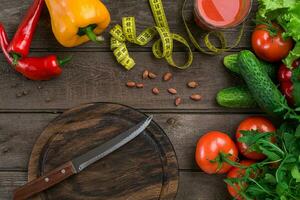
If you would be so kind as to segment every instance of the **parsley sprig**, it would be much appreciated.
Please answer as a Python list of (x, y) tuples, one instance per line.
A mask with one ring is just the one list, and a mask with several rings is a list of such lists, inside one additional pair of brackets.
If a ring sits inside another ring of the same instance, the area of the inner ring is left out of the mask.
[[(276, 133), (257, 134), (257, 131), (242, 131), (243, 136), (238, 140), (247, 144), (250, 148), (250, 150), (254, 150), (265, 154), (267, 158), (263, 161), (252, 165), (246, 169), (244, 176), (239, 178), (229, 178), (224, 181), (234, 187), (241, 188), (239, 195), (247, 200), (251, 200), (255, 199), (260, 200), (300, 200), (300, 125), (290, 124), (284, 123)], [(276, 137), (276, 143), (274, 143), (274, 134)]]

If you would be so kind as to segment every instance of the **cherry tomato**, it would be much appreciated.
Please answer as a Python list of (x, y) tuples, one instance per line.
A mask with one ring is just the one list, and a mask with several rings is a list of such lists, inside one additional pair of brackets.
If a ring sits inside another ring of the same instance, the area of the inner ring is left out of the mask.
[[(242, 189), (237, 183), (233, 185), (227, 184), (227, 189), (230, 195), (236, 199), (239, 200), (244, 200), (244, 198), (239, 195), (239, 192), (244, 190), (247, 186), (247, 184), (246, 183), (242, 183)], [(245, 173), (246, 169), (236, 168), (238, 167), (234, 167), (228, 172), (227, 177), (228, 178), (239, 178), (245, 175)], [(243, 166), (249, 166), (255, 163), (255, 161), (249, 160), (244, 160), (239, 163)]]
[(286, 65), (282, 63), (281, 65), (280, 63), (280, 66), (278, 70), (278, 78), (279, 82), (282, 82), (291, 81), (292, 75), (292, 70), (288, 68), (287, 67)]
[(222, 174), (228, 172), (232, 166), (225, 162), (224, 161), (223, 156), (225, 155), (226, 159), (230, 159), (232, 161), (236, 161), (238, 157), (238, 151), (236, 146), (232, 139), (226, 134), (218, 131), (211, 131), (202, 136), (198, 141), (195, 154), (195, 158), (198, 165), (203, 171), (209, 174)]
[[(237, 141), (237, 145), (241, 154), (247, 158), (249, 159), (258, 160), (262, 160), (266, 158), (264, 154), (249, 150), (247, 145), (244, 143), (238, 142), (238, 138), (243, 137), (241, 131), (249, 131), (254, 130), (259, 132), (260, 133), (270, 132), (274, 132), (277, 130), (276, 129), (272, 123), (267, 119), (263, 117), (249, 117), (241, 122), (237, 130), (236, 135)], [(275, 137), (272, 141), (274, 140), (275, 143)]]
[(285, 96), (290, 106), (295, 106), (295, 102), (293, 96), (293, 88), (294, 90), (292, 79), (292, 69), (294, 69), (299, 67), (300, 63), (300, 60), (297, 60), (293, 62), (292, 67), (290, 70), (285, 64), (282, 63), (279, 68), (278, 73), (278, 80), (280, 84), (280, 87), (281, 91)]
[(261, 24), (257, 26), (252, 34), (252, 47), (258, 57), (266, 61), (271, 62), (276, 62), (281, 60), (287, 56), (293, 47), (293, 39), (289, 38), (285, 40), (282, 38), (282, 34), (283, 30), (279, 25), (273, 23), (273, 27), (272, 27), (275, 31), (274, 35), (271, 34), (269, 30), (270, 28), (266, 25)]
[(288, 101), (289, 105), (294, 106), (295, 104), (293, 96), (293, 83), (291, 81), (287, 81), (285, 82), (281, 82), (280, 84), (280, 88), (281, 92), (285, 95), (286, 100)]

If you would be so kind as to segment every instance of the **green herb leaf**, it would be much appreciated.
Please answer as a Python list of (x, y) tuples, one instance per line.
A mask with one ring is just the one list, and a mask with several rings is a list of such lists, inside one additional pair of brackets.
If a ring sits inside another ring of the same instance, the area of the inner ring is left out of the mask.
[(290, 68), (291, 68), (292, 65), (294, 61), (298, 59), (299, 57), (300, 59), (300, 41), (298, 41), (294, 47), (292, 51), (290, 51), (289, 55), (283, 60), (284, 64)]
[(274, 184), (276, 184), (276, 180), (275, 176), (269, 173), (266, 173), (264, 179), (267, 183)]
[(283, 12), (287, 10), (288, 10), (288, 8), (294, 4), (295, 4), (296, 0), (259, 0), (259, 9), (258, 16), (262, 18), (271, 19), (269, 20), (275, 19)]
[(272, 160), (270, 161), (274, 161), (281, 160), (282, 159), (281, 155), (277, 154), (279, 153), (275, 151), (272, 151), (272, 149), (268, 149), (268, 147), (266, 147), (260, 146), (260, 149), (262, 153), (268, 157), (268, 159)]
[(285, 197), (283, 196), (287, 193), (286, 192), (289, 188), (288, 184), (284, 182), (281, 182), (277, 184), (276, 189), (277, 194), (279, 194), (280, 198)]
[(291, 171), (291, 174), (294, 179), (296, 179), (296, 182), (299, 183), (300, 181), (300, 172), (298, 166), (294, 165), (294, 166)]
[(300, 138), (300, 125), (296, 128), (295, 137)]

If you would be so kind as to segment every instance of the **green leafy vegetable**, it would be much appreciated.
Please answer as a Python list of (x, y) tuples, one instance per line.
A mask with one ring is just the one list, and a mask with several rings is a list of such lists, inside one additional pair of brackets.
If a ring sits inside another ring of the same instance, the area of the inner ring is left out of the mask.
[[(257, 134), (257, 131), (243, 131), (244, 137), (240, 138), (241, 142), (245, 143), (249, 146), (264, 153), (268, 158), (263, 161), (252, 165), (247, 168), (244, 176), (239, 178), (229, 178), (224, 181), (231, 185), (237, 184), (243, 186), (239, 194), (246, 200), (251, 200), (255, 199), (260, 200), (300, 200), (300, 140), (299, 133), (300, 125), (290, 122), (284, 124), (278, 129), (277, 133)], [(276, 134), (276, 143), (272, 143), (272, 137)]]
[(285, 58), (283, 62), (288, 66), (291, 66), (293, 62), (299, 58), (300, 58), (300, 41), (297, 41), (296, 45), (295, 46), (292, 51), (290, 51), (289, 55)]
[(240, 142), (247, 144), (249, 151), (253, 151), (261, 153), (263, 153), (264, 149), (265, 151), (267, 147), (263, 145), (259, 144), (259, 142), (264, 141), (271, 141), (272, 135), (274, 135), (273, 133), (269, 133), (259, 134), (259, 132), (257, 131), (253, 131), (253, 130), (251, 131), (241, 131), (243, 137), (241, 137), (237, 140)]
[(285, 11), (296, 3), (296, 0), (259, 0), (259, 6), (258, 16), (263, 18), (274, 19), (281, 13), (279, 12), (285, 12)]

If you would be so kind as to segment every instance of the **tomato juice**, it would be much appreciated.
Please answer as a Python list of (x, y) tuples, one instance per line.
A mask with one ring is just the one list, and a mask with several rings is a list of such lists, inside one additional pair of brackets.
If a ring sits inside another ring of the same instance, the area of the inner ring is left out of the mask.
[(243, 22), (251, 10), (252, 0), (195, 0), (194, 8), (195, 20), (197, 24), (201, 27), (205, 29), (214, 30), (218, 29), (231, 28), (236, 26)]

